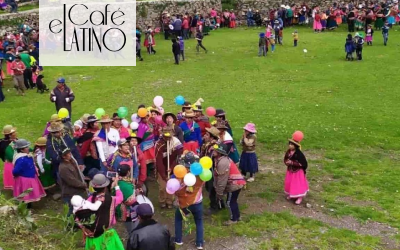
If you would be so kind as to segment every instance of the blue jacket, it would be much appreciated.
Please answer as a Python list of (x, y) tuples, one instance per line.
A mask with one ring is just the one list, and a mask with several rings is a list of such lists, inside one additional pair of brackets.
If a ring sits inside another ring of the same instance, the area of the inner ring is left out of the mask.
[(29, 178), (34, 178), (36, 174), (36, 168), (35, 166), (33, 157), (29, 156), (23, 156), (16, 160), (13, 171), (12, 174), (13, 172), (14, 177), (18, 177), (19, 176)]
[(193, 141), (197, 141), (200, 147), (202, 145), (202, 141), (201, 130), (199, 126), (195, 121), (192, 126), (193, 126), (194, 130), (192, 133), (189, 127), (188, 127), (186, 122), (184, 122), (180, 124), (180, 128), (181, 128), (184, 134), (184, 141), (187, 142)]
[[(114, 170), (116, 173), (121, 162), (127, 162), (131, 161), (131, 158), (127, 157), (127, 158), (121, 156), (122, 155), (118, 155), (120, 154), (116, 155), (112, 165), (113, 170)], [(134, 158), (133, 161), (133, 178), (138, 179), (139, 171), (138, 165)]]
[(74, 142), (69, 135), (64, 135), (62, 138), (66, 145), (62, 145), (65, 144), (60, 140), (54, 139), (51, 133), (48, 136), (46, 146), (46, 151), (49, 155), (53, 165), (54, 166), (58, 167), (60, 163), (61, 159), (61, 155), (59, 155), (59, 152), (66, 147), (70, 149), (73, 156), (79, 165), (83, 165), (84, 164), (80, 154), (77, 148), (76, 147)]
[(180, 19), (176, 19), (173, 23), (174, 29), (175, 30), (179, 31), (180, 30), (181, 30), (182, 25), (182, 21)]

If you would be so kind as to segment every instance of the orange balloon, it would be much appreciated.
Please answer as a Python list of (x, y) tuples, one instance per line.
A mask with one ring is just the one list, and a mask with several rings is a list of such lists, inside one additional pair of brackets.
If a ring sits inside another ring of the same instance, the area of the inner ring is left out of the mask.
[(138, 111), (138, 116), (142, 118), (146, 117), (148, 113), (147, 109), (145, 108), (140, 108)]
[(176, 166), (175, 166), (173, 171), (175, 176), (177, 177), (175, 178), (180, 178), (180, 179), (184, 178), (184, 177), (187, 173), (187, 168), (182, 165), (178, 165)]

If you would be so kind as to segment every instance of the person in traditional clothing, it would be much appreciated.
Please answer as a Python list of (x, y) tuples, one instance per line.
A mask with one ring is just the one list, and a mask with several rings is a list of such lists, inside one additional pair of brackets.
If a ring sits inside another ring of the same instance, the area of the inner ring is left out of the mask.
[(180, 124), (180, 128), (181, 128), (184, 134), (184, 141), (185, 141), (183, 145), (185, 150), (196, 152), (196, 154), (200, 154), (200, 148), (202, 144), (202, 140), (200, 126), (194, 120), (195, 115), (193, 111), (189, 110), (185, 112), (185, 122)]
[(335, 13), (332, 7), (331, 9), (327, 11), (328, 20), (327, 21), (327, 28), (328, 30), (332, 30), (336, 28), (337, 28), (336, 17)]
[(355, 25), (356, 13), (356, 9), (355, 7), (348, 13), (347, 17), (348, 27), (348, 32), (354, 32), (355, 30)]
[(155, 155), (154, 142), (154, 140), (153, 126), (149, 121), (149, 113), (146, 117), (142, 118), (139, 124), (137, 135), (142, 141), (140, 144), (140, 149), (143, 153), (146, 164), (147, 170), (147, 174), (149, 177), (154, 170)]
[(255, 179), (255, 175), (258, 171), (258, 162), (256, 152), (255, 153), (256, 147), (256, 136), (257, 130), (256, 132), (255, 124), (249, 122), (244, 128), (244, 133), (241, 140), (240, 139), (240, 143), (243, 149), (240, 160), (240, 165), (239, 165), (242, 174), (245, 178), (248, 172), (250, 177), (247, 181), (252, 183)]
[[(28, 203), (28, 208), (32, 207), (31, 206), (30, 202), (35, 202), (46, 196), (45, 190), (41, 184), (37, 174), (37, 170), (34, 163), (33, 157), (29, 154), (29, 150), (30, 143), (24, 139), (18, 139), (15, 143), (14, 147), (17, 153), (13, 159), (14, 169), (11, 171), (14, 177), (14, 181), (13, 196), (19, 200)], [(33, 189), (28, 194), (22, 197), (18, 197), (28, 189)]]
[(46, 148), (47, 138), (45, 137), (40, 137), (36, 140), (34, 150), (34, 159), (36, 166), (39, 170), (40, 171), (39, 178), (45, 190), (54, 187), (56, 183), (51, 165), (51, 161), (49, 159), (49, 154), (46, 153)]
[(42, 137), (43, 137), (47, 136), (50, 132), (48, 130), (49, 126), (50, 128), (51, 123), (56, 122), (61, 122), (61, 120), (58, 116), (58, 114), (53, 114), (50, 119), (47, 123), (44, 131), (42, 135)]
[(195, 103), (195, 108), (193, 108), (195, 115), (194, 121), (200, 126), (201, 134), (201, 136), (205, 136), (203, 135), (207, 132), (206, 129), (211, 127), (211, 125), (209, 121), (209, 117), (208, 117), (203, 114), (203, 110), (201, 105), (196, 105)]
[(383, 9), (381, 8), (379, 8), (376, 13), (376, 18), (374, 24), (376, 30), (380, 30), (383, 27), (384, 23)]
[(370, 24), (368, 24), (366, 32), (366, 39), (367, 45), (371, 45), (372, 46), (373, 39), (373, 35), (374, 31), (372, 28), (372, 25)]
[(227, 127), (225, 122), (221, 121), (216, 124), (216, 128), (220, 131), (219, 138), (218, 142), (225, 144), (227, 146), (228, 154), (229, 158), (235, 163), (238, 163), (240, 158), (239, 159), (239, 154), (235, 143), (234, 142), (232, 137), (228, 132), (228, 127)]
[(160, 131), (162, 127), (162, 123), (159, 121), (162, 121), (161, 115), (162, 116), (161, 112), (156, 108), (152, 107), (151, 109), (150, 107), (150, 113), (151, 115), (149, 119), (149, 123), (151, 123), (153, 127), (154, 141), (157, 141), (160, 135)]
[(313, 28), (315, 33), (323, 31), (322, 30), (321, 17), (319, 12), (318, 10), (315, 14), (313, 25)]
[(228, 225), (236, 224), (240, 219), (240, 214), (238, 202), (237, 203), (238, 199), (241, 189), (247, 184), (244, 178), (241, 174), (237, 166), (228, 156), (228, 149), (226, 145), (222, 143), (219, 143), (214, 146), (214, 187), (216, 191), (217, 200), (221, 201), (223, 198), (226, 192), (227, 196), (226, 204), (229, 209), (230, 213), (230, 220), (223, 224)]
[(17, 129), (11, 125), (7, 125), (3, 127), (2, 135), (3, 133), (4, 137), (4, 138), (0, 139), (0, 157), (4, 163), (3, 174), (3, 185), (4, 189), (7, 189), (12, 190), (14, 186), (14, 180), (12, 172), (14, 167), (13, 162), (14, 154), (15, 156), (14, 145), (15, 141), (17, 141), (17, 132), (16, 134)]
[(108, 115), (102, 115), (100, 122), (103, 128), (97, 131), (93, 138), (94, 143), (95, 142), (98, 153), (100, 160), (100, 169), (105, 172), (108, 170), (111, 170), (112, 165), (111, 167), (110, 163), (114, 153), (118, 150), (117, 143), (120, 139), (119, 134), (117, 130), (111, 127), (112, 119), (110, 119)]
[(217, 109), (216, 112), (215, 116), (216, 120), (216, 123), (223, 121), (224, 121), (225, 125), (228, 129), (227, 130), (229, 134), (233, 137), (233, 133), (230, 125), (228, 121), (227, 119), (226, 121), (226, 114), (224, 110), (222, 109)]
[(177, 125), (176, 126), (177, 118), (173, 113), (164, 113), (162, 117), (163, 122), (167, 125), (166, 126), (173, 130), (175, 137), (177, 137), (183, 145), (184, 141), (184, 138), (182, 129)]
[[(94, 203), (101, 200), (102, 204), (96, 212), (84, 210), (75, 213), (76, 221), (79, 227), (82, 229), (85, 241), (85, 249), (98, 250), (124, 250), (123, 244), (116, 230), (112, 228), (116, 223), (115, 214), (115, 208), (123, 202), (123, 195), (118, 184), (119, 180), (118, 176), (113, 180), (112, 187), (115, 191), (115, 196), (111, 196), (111, 194), (106, 191), (111, 181), (102, 174), (97, 174), (90, 183), (96, 192), (86, 200), (92, 203)], [(88, 220), (92, 214), (95, 214), (95, 222), (87, 226), (87, 223), (82, 223)]]
[(98, 120), (95, 115), (90, 115), (84, 119), (84, 124), (86, 124), (83, 129), (83, 135), (77, 139), (77, 146), (81, 156), (84, 162), (85, 168), (83, 172), (84, 175), (87, 176), (90, 170), (94, 168), (100, 170), (100, 162), (98, 156), (95, 142), (93, 140), (94, 135), (99, 131), (98, 124)]
[(113, 116), (112, 120), (113, 120), (112, 124), (112, 128), (116, 129), (119, 133), (120, 139), (127, 139), (125, 138), (129, 137), (129, 133), (128, 129), (123, 126), (122, 125), (121, 120), (122, 122), (122, 118), (119, 117), (117, 113), (114, 113)]
[(116, 208), (116, 216), (117, 220), (124, 222), (128, 233), (129, 234), (132, 230), (133, 225), (131, 215), (131, 207), (136, 201), (135, 189), (134, 182), (131, 177), (132, 176), (131, 171), (132, 170), (130, 166), (126, 164), (118, 166), (117, 171), (119, 178), (118, 185), (123, 195), (123, 200), (122, 204), (118, 205)]
[(203, 142), (200, 153), (200, 157), (209, 156), (207, 157), (212, 157), (212, 150), (213, 152), (212, 146), (216, 144), (219, 138), (220, 131), (215, 127), (213, 126), (214, 127), (206, 128), (206, 132), (203, 137)]
[[(147, 168), (145, 159), (143, 153), (138, 145), (141, 143), (141, 138), (140, 138), (135, 134), (137, 133), (131, 133), (131, 135), (126, 139), (129, 143), (130, 147), (130, 151), (138, 166), (139, 172), (136, 187), (139, 189), (141, 189), (145, 183), (147, 179)], [(147, 192), (149, 191), (146, 188)]]
[(52, 167), (54, 179), (58, 180), (59, 178), (58, 174), (59, 170), (59, 165), (62, 159), (60, 153), (65, 147), (70, 149), (74, 159), (76, 160), (78, 164), (80, 169), (83, 170), (84, 168), (83, 161), (76, 146), (74, 142), (69, 135), (63, 133), (64, 127), (61, 123), (57, 122), (53, 122), (47, 130), (51, 133), (47, 137), (46, 148), (46, 152), (49, 156), (51, 160)]
[[(179, 246), (183, 245), (182, 238), (182, 223), (184, 219), (187, 220), (187, 216), (191, 213), (193, 217), (196, 227), (196, 237), (195, 244), (197, 249), (203, 249), (204, 243), (204, 236), (203, 213), (203, 202), (202, 189), (204, 182), (196, 175), (196, 181), (194, 185), (189, 187), (185, 185), (183, 179), (177, 179), (181, 182), (181, 186), (179, 190), (175, 192), (175, 196), (177, 200), (179, 206), (175, 212), (175, 244)], [(183, 157), (184, 161), (184, 164), (188, 169), (194, 161), (192, 160), (195, 156), (194, 152), (189, 152)], [(189, 153), (193, 157), (186, 157)]]
[(296, 199), (295, 204), (300, 205), (303, 199), (306, 195), (309, 190), (308, 182), (306, 176), (306, 171), (308, 164), (306, 159), (304, 155), (301, 150), (300, 141), (297, 141), (293, 139), (289, 139), (289, 147), (285, 154), (284, 159), (284, 163), (287, 167), (287, 170), (285, 179), (284, 190), (288, 200), (292, 199)]
[(87, 196), (86, 193), (87, 185), (84, 179), (84, 177), (76, 161), (72, 156), (70, 148), (64, 148), (60, 150), (60, 154), (62, 158), (61, 162), (59, 166), (60, 179), (59, 183), (60, 183), (62, 195), (63, 202), (69, 206), (68, 216), (72, 214), (73, 208), (71, 203), (71, 199), (74, 195)]
[(112, 171), (117, 172), (120, 165), (127, 165), (130, 167), (130, 171), (132, 175), (130, 177), (133, 185), (134, 184), (135, 184), (139, 174), (139, 170), (135, 159), (130, 152), (130, 147), (129, 142), (125, 139), (120, 139), (117, 143), (118, 149), (114, 154), (111, 163)]
[(166, 192), (166, 185), (174, 168), (177, 164), (180, 156), (183, 152), (183, 146), (181, 142), (173, 135), (173, 131), (167, 127), (162, 129), (162, 135), (156, 144), (155, 149), (156, 161), (157, 177), (157, 181), (159, 185), (159, 199), (160, 207), (163, 208), (167, 207), (168, 209), (172, 209), (173, 200), (173, 196)]
[(182, 112), (179, 112), (177, 115), (177, 121), (175, 122), (177, 126), (178, 126), (185, 121), (184, 113), (187, 111), (192, 109), (191, 103), (186, 101), (185, 101), (183, 105), (182, 106)]
[[(235, 28), (236, 26), (236, 17), (234, 12), (233, 9), (231, 9), (229, 19), (229, 27), (231, 28)], [(257, 19), (256, 22), (257, 24)], [(259, 24), (258, 26), (260, 26)], [(260, 19), (261, 21), (261, 18)]]

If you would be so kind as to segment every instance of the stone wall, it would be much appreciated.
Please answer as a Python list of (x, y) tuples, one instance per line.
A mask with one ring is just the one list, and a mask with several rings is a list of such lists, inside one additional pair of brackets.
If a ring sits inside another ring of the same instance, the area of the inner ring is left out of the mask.
[(0, 15), (0, 35), (2, 35), (6, 33), (7, 32), (13, 32), (17, 30), (19, 25), (23, 23), (25, 19), (26, 20), (29, 20), (30, 23), (39, 23), (39, 9), (33, 9), (35, 10), (24, 11), (24, 12), (8, 14), (4, 14)]
[(171, 0), (167, 1), (137, 1), (137, 13), (136, 11), (137, 19), (137, 26), (142, 28), (147, 28), (148, 24), (153, 27), (161, 27), (160, 18), (163, 11), (166, 11), (171, 14), (177, 14), (175, 13), (183, 14), (187, 12), (191, 14), (198, 12), (201, 14), (208, 14), (213, 7), (218, 11), (222, 10), (221, 0)]

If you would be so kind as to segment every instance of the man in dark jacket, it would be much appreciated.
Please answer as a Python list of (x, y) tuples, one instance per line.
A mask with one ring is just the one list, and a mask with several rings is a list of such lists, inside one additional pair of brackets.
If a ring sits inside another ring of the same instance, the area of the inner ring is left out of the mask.
[(152, 208), (148, 203), (143, 203), (138, 206), (137, 210), (137, 214), (140, 221), (138, 226), (130, 233), (129, 238), (127, 244), (127, 250), (148, 250), (152, 249), (156, 250), (175, 250), (175, 245), (171, 237), (170, 233), (166, 227), (158, 223), (152, 218), (154, 213)]
[(172, 40), (172, 53), (174, 54), (175, 64), (179, 65), (179, 61), (180, 49), (180, 45), (178, 44), (176, 39), (174, 37)]
[(65, 83), (65, 79), (60, 77), (57, 81), (58, 85), (51, 91), (50, 98), (51, 102), (55, 102), (57, 112), (62, 108), (66, 108), (69, 112), (69, 117), (72, 117), (72, 107), (71, 103), (74, 101), (75, 97), (73, 92)]

